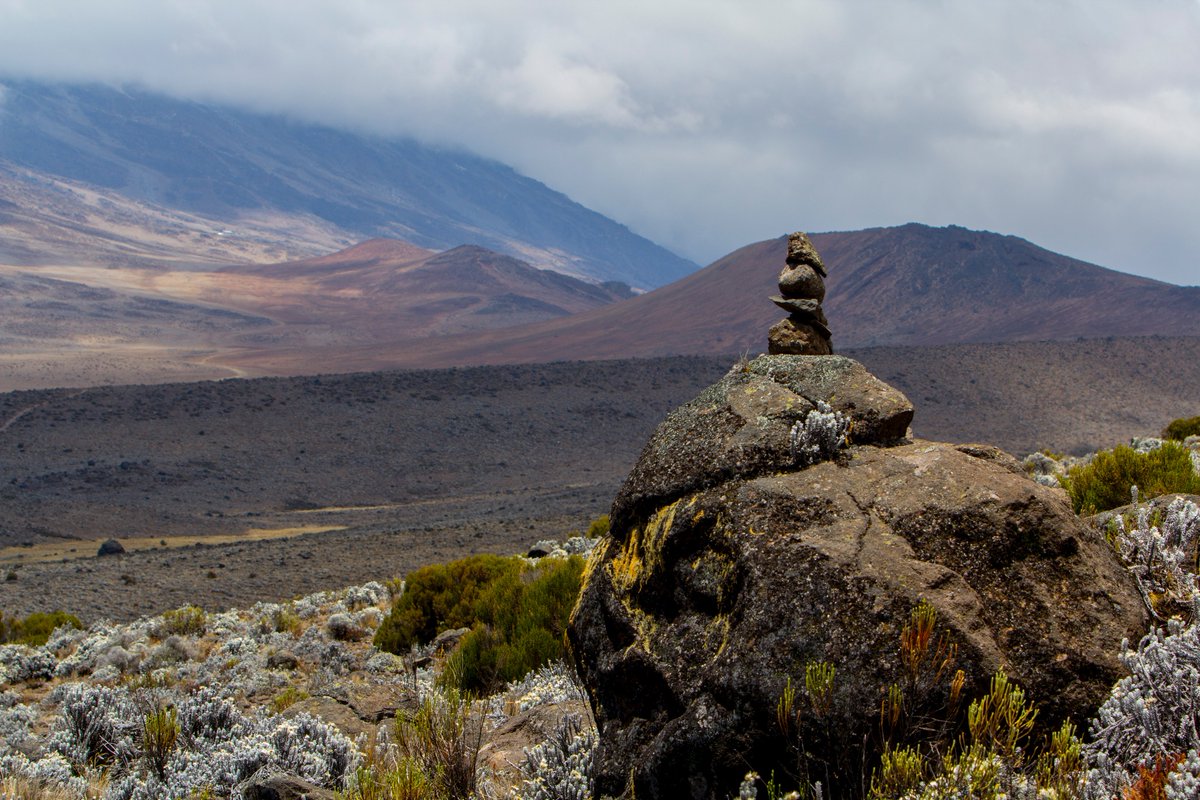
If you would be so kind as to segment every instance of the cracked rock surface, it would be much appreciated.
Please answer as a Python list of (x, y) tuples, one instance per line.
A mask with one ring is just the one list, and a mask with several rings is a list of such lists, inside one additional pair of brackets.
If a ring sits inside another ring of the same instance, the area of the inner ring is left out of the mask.
[[(650, 440), (613, 506), (611, 534), (596, 548), (568, 634), (600, 728), (597, 795), (712, 798), (729, 796), (748, 769), (795, 783), (795, 742), (831, 769), (822, 779), (829, 797), (857, 796), (880, 751), (880, 701), (889, 684), (904, 686), (911, 720), (951, 705), (948, 673), (919, 688), (907, 679), (898, 656), (900, 632), (921, 599), (935, 607), (938, 634), (957, 652), (951, 669), (963, 671), (963, 703), (984, 693), (993, 674), (1001, 667), (1040, 704), (1038, 736), (1070, 717), (1082, 724), (1121, 673), (1115, 657), (1121, 638), (1141, 636), (1148, 622), (1136, 587), (1103, 540), (1076, 517), (1060, 494), (1028, 479), (1010, 456), (988, 445), (956, 445), (904, 439), (913, 410), (907, 399), (850, 359), (834, 356), (765, 356), (741, 367), (668, 416)], [(795, 460), (788, 434), (821, 401), (850, 419), (848, 442), (835, 458), (801, 468)], [(805, 666), (822, 662), (836, 668), (829, 706), (820, 715), (804, 704)], [(790, 679), (804, 709), (790, 738), (781, 735), (776, 706)], [(915, 729), (894, 731), (893, 743), (919, 737)]]

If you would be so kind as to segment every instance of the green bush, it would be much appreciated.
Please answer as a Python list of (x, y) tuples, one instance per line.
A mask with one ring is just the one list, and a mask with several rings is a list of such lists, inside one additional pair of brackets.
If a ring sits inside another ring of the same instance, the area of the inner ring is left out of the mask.
[(599, 516), (590, 523), (586, 536), (590, 538), (600, 538), (608, 534), (610, 530), (610, 518), (608, 514), (604, 514)]
[(477, 622), (463, 639), (442, 677), (463, 690), (488, 693), (546, 663), (563, 657), (566, 625), (579, 593), (584, 561), (578, 555), (567, 559), (543, 559), (519, 577), (504, 576), (483, 593), (476, 605)]
[(1131, 499), (1131, 487), (1138, 486), (1140, 498), (1149, 498), (1169, 493), (1200, 494), (1200, 478), (1194, 469), (1189, 450), (1176, 442), (1166, 441), (1161, 447), (1146, 453), (1140, 453), (1127, 446), (1119, 446), (1111, 450), (1097, 453), (1089, 464), (1071, 468), (1062, 482), (1069, 495), (1076, 513), (1096, 513), (1128, 504)]
[(470, 627), (443, 674), (443, 681), (463, 690), (487, 693), (564, 654), (564, 635), (569, 616), (579, 594), (584, 561), (578, 555), (565, 559), (544, 558), (534, 566), (517, 557), (475, 556), (458, 561), (419, 569), (408, 576), (405, 591), (380, 626), (375, 639), (376, 646), (396, 654), (417, 643), (428, 643), (441, 631), (462, 627)]
[(431, 641), (440, 631), (471, 626), (475, 623), (474, 605), (484, 588), (505, 573), (519, 574), (522, 563), (519, 558), (482, 554), (448, 563), (422, 567), (406, 575), (405, 589), (377, 630), (374, 639), (375, 646), (387, 652), (402, 653), (414, 645)]
[(1188, 418), (1183, 418), (1175, 419), (1165, 427), (1161, 434), (1162, 438), (1181, 441), (1192, 435), (1200, 435), (1200, 416)]
[(80, 629), (84, 626), (76, 616), (59, 610), (48, 613), (34, 612), (22, 619), (0, 614), (0, 643), (24, 644), (31, 646), (41, 646), (47, 642), (51, 633), (59, 627), (67, 625)]
[(162, 616), (162, 621), (158, 629), (158, 634), (162, 637), (173, 635), (189, 636), (202, 634), (206, 630), (207, 624), (207, 616), (203, 609), (196, 606), (189, 605), (164, 612)]

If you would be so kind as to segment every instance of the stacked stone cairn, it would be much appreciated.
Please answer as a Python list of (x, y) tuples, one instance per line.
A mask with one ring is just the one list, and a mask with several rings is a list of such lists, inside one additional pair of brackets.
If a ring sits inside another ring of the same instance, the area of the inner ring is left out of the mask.
[(814, 246), (804, 233), (796, 232), (789, 236), (786, 263), (779, 277), (780, 296), (771, 297), (774, 303), (789, 313), (788, 317), (771, 327), (768, 334), (769, 344), (768, 352), (773, 355), (832, 355), (831, 333), (821, 306), (825, 293), (824, 279), (826, 270)]

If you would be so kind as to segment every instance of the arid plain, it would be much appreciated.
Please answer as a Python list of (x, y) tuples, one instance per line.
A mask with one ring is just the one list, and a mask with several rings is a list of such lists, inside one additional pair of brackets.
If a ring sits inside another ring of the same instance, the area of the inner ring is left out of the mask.
[[(780, 313), (767, 301), (781, 255), (777, 241), (750, 246), (671, 286), (629, 299), (627, 286), (588, 284), (476, 247), (439, 254), (390, 239), (354, 245), (343, 231), (302, 215), (246, 215), (234, 221), (184, 214), (65, 181), (12, 180), (0, 203), (0, 455), (0, 607), (11, 614), (62, 607), (86, 618), (129, 618), (195, 601), (214, 608), (284, 598), (337, 585), (393, 577), (421, 564), (479, 551), (520, 552), (539, 539), (565, 537), (604, 512), (656, 423), (745, 356), (765, 349), (766, 326)], [(1101, 297), (1182, 304), (1174, 323), (1122, 316), (1125, 334), (1183, 334), (963, 343), (911, 342), (840, 296), (830, 278), (835, 347), (907, 393), (917, 407), (914, 435), (928, 439), (993, 442), (1018, 455), (1040, 448), (1079, 453), (1157, 431), (1173, 417), (1195, 414), (1200, 384), (1200, 339), (1186, 311), (1196, 292), (1100, 271), (1077, 282)], [(913, 226), (825, 240), (832, 267), (880, 262), (880, 248), (950, 248), (953, 268), (1004, 281), (1002, 256), (1038, 260), (1046, 275), (1078, 266), (1009, 237)], [(962, 330), (984, 318), (1000, 339), (1050, 338), (1068, 311), (1082, 331), (1104, 324), (1104, 315), (1069, 293), (1012, 321), (996, 310), (1011, 298), (971, 311), (987, 294), (959, 298), (936, 329), (926, 294), (887, 310), (914, 330), (969, 342)], [(99, 543), (112, 536), (126, 543), (126, 555), (96, 558)], [(925, 256), (901, 262), (919, 279)], [(428, 370), (414, 366), (525, 363)]]

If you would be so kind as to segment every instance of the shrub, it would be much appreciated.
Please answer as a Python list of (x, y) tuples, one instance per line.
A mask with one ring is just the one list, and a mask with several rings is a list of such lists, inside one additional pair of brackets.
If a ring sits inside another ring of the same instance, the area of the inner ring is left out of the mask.
[(1163, 439), (1177, 440), (1181, 441), (1190, 436), (1196, 435), (1200, 435), (1200, 415), (1195, 417), (1175, 419), (1164, 428), (1161, 435)]
[(409, 573), (405, 580), (405, 589), (375, 634), (374, 643), (380, 650), (399, 654), (417, 644), (430, 642), (439, 631), (471, 626), (475, 620), (474, 605), (484, 587), (503, 574), (518, 574), (522, 563), (518, 558), (482, 554), (448, 563), (425, 566)]
[(34, 612), (22, 619), (6, 617), (0, 612), (0, 643), (13, 643), (39, 647), (46, 644), (51, 634), (59, 627), (69, 626), (79, 630), (83, 627), (81, 621), (75, 616), (59, 609), (48, 613)]
[(579, 594), (584, 561), (578, 556), (540, 559), (534, 566), (517, 557), (477, 556), (416, 570), (406, 578), (406, 589), (376, 632), (375, 643), (381, 650), (398, 653), (416, 644), (429, 643), (439, 631), (469, 627), (443, 675), (443, 683), (467, 690), (485, 692), (494, 690), (563, 655), (565, 626)]
[(158, 631), (158, 635), (164, 638), (172, 635), (189, 636), (202, 634), (206, 630), (207, 624), (207, 615), (201, 608), (191, 605), (164, 612)]
[(475, 609), (476, 622), (460, 644), (443, 675), (443, 681), (471, 691), (493, 692), (507, 682), (518, 680), (532, 670), (562, 657), (565, 653), (564, 636), (569, 616), (579, 594), (583, 565), (581, 557), (574, 556), (567, 559), (544, 558), (520, 575), (505, 575), (495, 581), (478, 599)]
[(1161, 617), (1174, 616), (1187, 616), (1192, 612), (1194, 599), (1199, 593), (1194, 568), (1200, 535), (1200, 508), (1193, 502), (1177, 497), (1166, 508), (1165, 512), (1152, 512), (1152, 504), (1136, 504), (1130, 519), (1117, 514), (1112, 531), (1113, 542), (1121, 559), (1137, 579), (1155, 614)]
[(291, 604), (269, 606), (267, 610), (259, 619), (259, 630), (265, 633), (269, 632), (286, 633), (293, 635), (299, 635), (302, 627), (301, 619)]
[(40, 648), (36, 648), (25, 645), (8, 645), (0, 648), (0, 684), (47, 680), (54, 676), (57, 666), (57, 662), (53, 655)]
[(142, 746), (143, 756), (152, 773), (161, 780), (165, 779), (168, 762), (176, 746), (180, 731), (176, 709), (168, 706), (157, 706), (146, 714), (143, 721), (142, 736)]
[(466, 800), (475, 796), (479, 775), (479, 751), (482, 740), (483, 721), (481, 715), (475, 712), (475, 704), (470, 697), (452, 689), (444, 692), (435, 692), (427, 696), (415, 712), (400, 712), (395, 720), (393, 730), (400, 763), (419, 765), (420, 771), (436, 787), (430, 796), (450, 800)]
[(802, 422), (795, 423), (790, 432), (790, 444), (793, 456), (800, 466), (807, 466), (819, 462), (833, 459), (841, 448), (847, 444), (847, 437), (851, 423), (850, 418), (834, 410), (825, 401), (818, 401), (816, 408), (810, 411)]
[(339, 612), (331, 615), (326, 622), (326, 630), (332, 638), (341, 641), (356, 641), (364, 637), (366, 633), (348, 614)]
[(548, 740), (526, 751), (521, 771), (525, 780), (518, 793), (520, 800), (586, 800), (594, 796), (594, 761), (597, 738), (595, 729), (585, 725), (578, 714), (566, 714)]
[[(1135, 650), (1126, 648), (1120, 659), (1131, 673), (1116, 685), (1091, 724), (1093, 741), (1087, 748), (1092, 768), (1088, 776), (1089, 798), (1119, 796), (1137, 783), (1152, 780), (1145, 775), (1164, 769), (1163, 760), (1200, 751), (1200, 731), (1196, 711), (1200, 706), (1200, 632), (1196, 627), (1172, 618), (1165, 629), (1156, 628), (1144, 637)], [(1187, 784), (1200, 770), (1194, 759), (1190, 758), (1175, 764), (1168, 777), (1168, 782)]]
[(1200, 477), (1196, 474), (1188, 449), (1177, 443), (1168, 441), (1148, 453), (1139, 453), (1129, 446), (1117, 446), (1114, 450), (1098, 452), (1090, 463), (1070, 468), (1063, 482), (1076, 513), (1095, 513), (1127, 504), (1135, 485), (1142, 497), (1149, 498), (1168, 493), (1200, 494)]
[(598, 539), (607, 535), (610, 530), (610, 518), (608, 514), (604, 514), (599, 516), (591, 522), (585, 536), (591, 539)]

